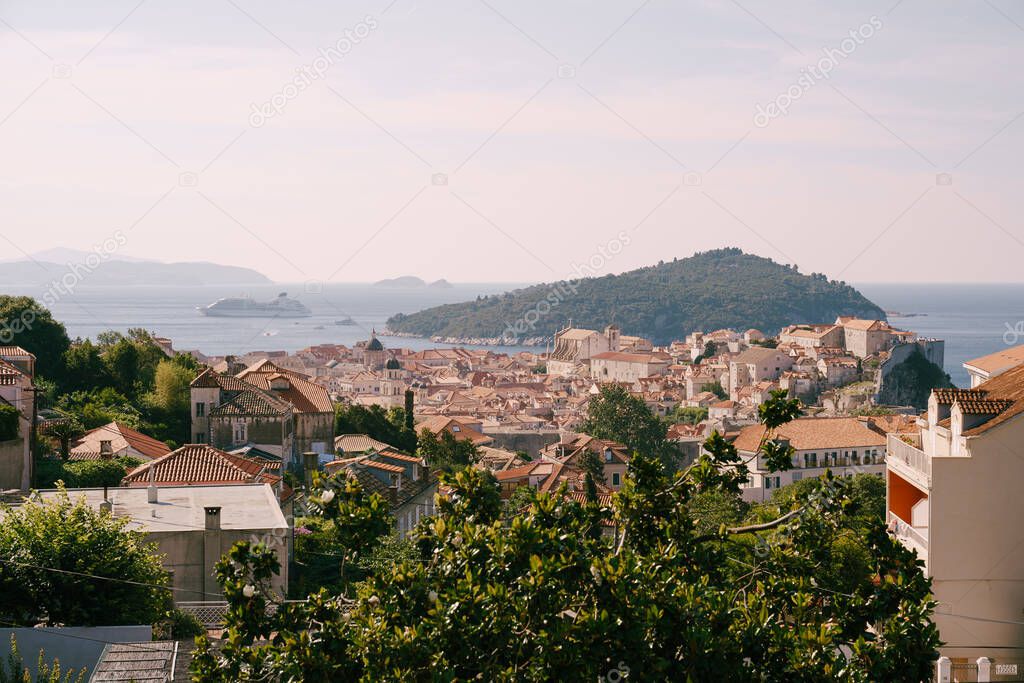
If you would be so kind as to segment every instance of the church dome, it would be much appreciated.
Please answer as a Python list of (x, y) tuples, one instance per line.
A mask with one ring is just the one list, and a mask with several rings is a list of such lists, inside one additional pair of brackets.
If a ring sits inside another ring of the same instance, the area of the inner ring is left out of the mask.
[(377, 336), (372, 336), (368, 342), (365, 348), (369, 351), (383, 351), (384, 349), (383, 344), (375, 337)]
[(401, 366), (399, 362), (394, 358), (389, 358), (385, 366), (386, 369), (391, 370), (400, 370)]

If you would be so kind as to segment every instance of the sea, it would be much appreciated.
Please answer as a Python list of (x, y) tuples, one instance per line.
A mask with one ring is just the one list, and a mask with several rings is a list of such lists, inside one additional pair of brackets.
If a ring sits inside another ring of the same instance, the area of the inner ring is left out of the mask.
[[(393, 313), (410, 313), (441, 304), (459, 302), (524, 286), (512, 283), (453, 283), (450, 288), (395, 288), (353, 283), (310, 286), (302, 284), (258, 285), (237, 289), (221, 286), (160, 286), (104, 287), (80, 285), (72, 294), (56, 297), (49, 306), (55, 318), (64, 323), (71, 337), (94, 338), (99, 332), (140, 327), (171, 340), (177, 350), (199, 350), (208, 355), (241, 354), (250, 351), (293, 351), (323, 342), (351, 345), (385, 329), (386, 321)], [(970, 384), (962, 362), (1024, 342), (1024, 284), (890, 284), (866, 283), (854, 285), (866, 296), (887, 311), (892, 325), (917, 332), (919, 336), (945, 339), (945, 369), (957, 387)], [(283, 291), (310, 307), (313, 317), (297, 319), (214, 318), (202, 316), (196, 309), (225, 296), (249, 295), (259, 300), (270, 300)], [(427, 339), (380, 337), (386, 346), (417, 350), (442, 346)], [(44, 297), (44, 288), (1, 286), (0, 293)], [(512, 352), (537, 348), (478, 346)], [(337, 320), (353, 319), (354, 325), (336, 325)]]

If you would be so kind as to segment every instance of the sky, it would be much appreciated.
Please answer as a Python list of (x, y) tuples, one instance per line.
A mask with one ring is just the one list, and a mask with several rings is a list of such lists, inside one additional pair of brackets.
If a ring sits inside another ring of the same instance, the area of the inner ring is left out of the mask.
[(407, 274), (466, 282), (529, 282), (619, 272), (727, 245), (849, 282), (987, 282), (1024, 280), (1020, 151), (1024, 140), (1024, 7), (1008, 1), (808, 3), (755, 1), (411, 0), (282, 3), (259, 0), (96, 0), (88, 8), (39, 0), (0, 0), (0, 260), (60, 247), (171, 261), (205, 260), (254, 268), (281, 282), (370, 281)]

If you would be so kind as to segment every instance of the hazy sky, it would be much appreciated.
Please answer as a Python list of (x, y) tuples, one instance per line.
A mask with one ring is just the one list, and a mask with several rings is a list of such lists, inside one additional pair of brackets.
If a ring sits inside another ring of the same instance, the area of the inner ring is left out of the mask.
[(38, 0), (0, 0), (0, 259), (59, 246), (89, 249), (122, 230), (125, 255), (172, 260), (209, 260), (258, 268), (276, 280), (372, 280), (404, 274), (461, 281), (556, 280), (573, 274), (573, 265), (593, 261), (601, 272), (617, 272), (721, 246), (734, 246), (847, 281), (1020, 281), (1024, 259), (1021, 152), (1024, 138), (1024, 8), (1010, 1), (813, 3), (650, 0), (645, 2), (471, 0), (284, 3), (249, 0), (89, 2), (90, 8)]

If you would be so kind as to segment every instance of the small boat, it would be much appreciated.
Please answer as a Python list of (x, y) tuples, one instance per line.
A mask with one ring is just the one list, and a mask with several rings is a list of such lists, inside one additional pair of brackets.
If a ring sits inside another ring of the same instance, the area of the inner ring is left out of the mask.
[(335, 321), (335, 325), (342, 326), (351, 326), (357, 323), (350, 317), (346, 317), (346, 318)]

